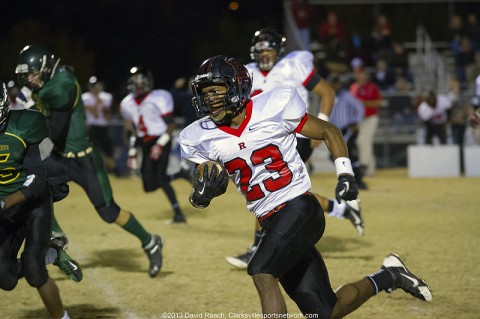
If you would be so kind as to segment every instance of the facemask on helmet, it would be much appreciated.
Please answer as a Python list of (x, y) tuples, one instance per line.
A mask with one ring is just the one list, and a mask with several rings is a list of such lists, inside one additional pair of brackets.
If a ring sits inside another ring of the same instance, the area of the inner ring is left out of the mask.
[(5, 83), (1, 82), (0, 87), (0, 129), (3, 130), (9, 111), (9, 103), (8, 99), (7, 90)]
[(20, 86), (26, 86), (33, 90), (42, 88), (50, 79), (55, 72), (55, 70), (59, 62), (48, 48), (40, 45), (28, 45), (20, 51), (15, 72)]
[(253, 36), (251, 45), (250, 52), (251, 59), (255, 61), (258, 65), (260, 69), (264, 71), (268, 71), (272, 69), (276, 62), (280, 59), (284, 52), (286, 43), (286, 38), (275, 30), (273, 29), (265, 28), (255, 32), (254, 36)]
[[(191, 84), (194, 95), (192, 102), (198, 117), (209, 115), (212, 120), (219, 125), (230, 125), (233, 118), (241, 113), (249, 99), (252, 83), (251, 77), (244, 65), (234, 58), (229, 58), (225, 56), (215, 56), (203, 62), (196, 76)], [(219, 86), (218, 90), (211, 89)]]
[(153, 89), (153, 76), (150, 71), (138, 66), (135, 66), (130, 69), (130, 75), (127, 86), (128, 90), (136, 96), (141, 96), (146, 94)]

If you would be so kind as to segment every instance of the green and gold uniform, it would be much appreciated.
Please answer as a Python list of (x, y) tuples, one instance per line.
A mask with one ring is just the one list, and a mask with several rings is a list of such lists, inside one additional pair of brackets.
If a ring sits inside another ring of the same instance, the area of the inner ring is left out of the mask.
[(44, 261), (46, 251), (49, 245), (51, 222), (51, 205), (50, 194), (47, 190), (42, 162), (39, 149), (39, 143), (48, 136), (47, 123), (44, 115), (36, 110), (9, 111), (6, 125), (0, 133), (0, 199), (17, 192), (22, 192), (25, 201), (6, 210), (0, 217), (0, 288), (6, 290), (13, 290), (18, 282), (17, 265), (17, 255), (25, 239), (25, 245), (21, 259), (22, 269), (29, 284), (34, 287), (41, 287), (47, 282), (48, 276)]
[(50, 131), (50, 138), (54, 145), (51, 155), (45, 159), (44, 163), (48, 177), (56, 177), (66, 181), (72, 180), (82, 187), (101, 218), (108, 223), (116, 223), (140, 239), (144, 247), (152, 240), (152, 235), (147, 232), (130, 212), (124, 211), (115, 203), (107, 173), (101, 155), (89, 140), (86, 127), (84, 105), (81, 96), (82, 91), (74, 75), (67, 70), (56, 73), (47, 81), (41, 89), (34, 91), (33, 98), (37, 108), (46, 114)]

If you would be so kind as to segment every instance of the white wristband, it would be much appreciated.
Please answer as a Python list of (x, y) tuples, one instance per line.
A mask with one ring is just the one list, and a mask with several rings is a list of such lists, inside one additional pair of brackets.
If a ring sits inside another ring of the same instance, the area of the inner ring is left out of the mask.
[(157, 144), (163, 147), (169, 142), (171, 138), (169, 134), (167, 133), (163, 133), (158, 139), (156, 143)]
[(136, 143), (136, 137), (132, 135), (133, 136), (130, 136), (129, 142), (129, 146), (130, 148), (134, 148)]
[(329, 116), (325, 114), (320, 112), (318, 115), (319, 120), (320, 119), (328, 122), (329, 120)]
[(128, 151), (128, 156), (131, 157), (135, 157), (137, 155), (137, 151), (135, 147), (130, 147)]
[(354, 175), (350, 159), (345, 157), (340, 157), (336, 159), (335, 160), (335, 165), (337, 176), (337, 177), (342, 174), (348, 174), (352, 176), (354, 176)]

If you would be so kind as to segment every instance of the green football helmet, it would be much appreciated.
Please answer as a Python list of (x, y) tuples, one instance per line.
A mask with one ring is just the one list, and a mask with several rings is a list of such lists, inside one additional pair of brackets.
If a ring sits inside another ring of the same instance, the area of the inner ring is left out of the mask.
[[(15, 72), (17, 76), (19, 84), (22, 86), (26, 86), (32, 89), (37, 89), (42, 87), (51, 78), (54, 73), (59, 61), (47, 47), (40, 45), (27, 45), (20, 51)], [(39, 78), (36, 82), (31, 80), (29, 82), (29, 74), (38, 74)]]
[(0, 129), (4, 130), (3, 129), (4, 125), (8, 116), (9, 108), (9, 103), (8, 99), (7, 90), (5, 83), (1, 82), (0, 83)]

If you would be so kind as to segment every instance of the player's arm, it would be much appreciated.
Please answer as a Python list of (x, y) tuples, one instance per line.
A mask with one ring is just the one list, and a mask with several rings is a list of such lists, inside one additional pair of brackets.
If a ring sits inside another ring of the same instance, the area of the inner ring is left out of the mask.
[(318, 117), (323, 120), (328, 121), (333, 108), (335, 97), (335, 92), (329, 83), (323, 79), (320, 78), (311, 91), (321, 97), (320, 108), (319, 107), (320, 112)]
[(340, 130), (332, 124), (307, 114), (307, 118), (299, 132), (309, 138), (314, 139), (323, 140), (327, 146), (331, 154), (335, 160), (335, 165), (338, 178), (338, 183), (336, 189), (336, 198), (339, 203), (340, 199), (351, 200), (356, 199), (358, 195), (358, 189), (353, 177), (354, 175), (350, 159), (348, 157), (348, 149)]
[(167, 115), (162, 117), (165, 122), (167, 125), (167, 129), (163, 134), (159, 136), (155, 144), (151, 147), (149, 156), (152, 160), (156, 161), (160, 159), (163, 152), (163, 148), (171, 141), (171, 137), (175, 126), (173, 115), (174, 114), (169, 114)]
[(38, 144), (34, 144), (27, 147), (26, 154), (23, 163), (27, 176), (27, 179), (24, 183), (22, 188), (0, 200), (0, 210), (2, 211), (29, 200), (35, 199), (46, 190), (46, 184), (43, 164), (41, 158)]

